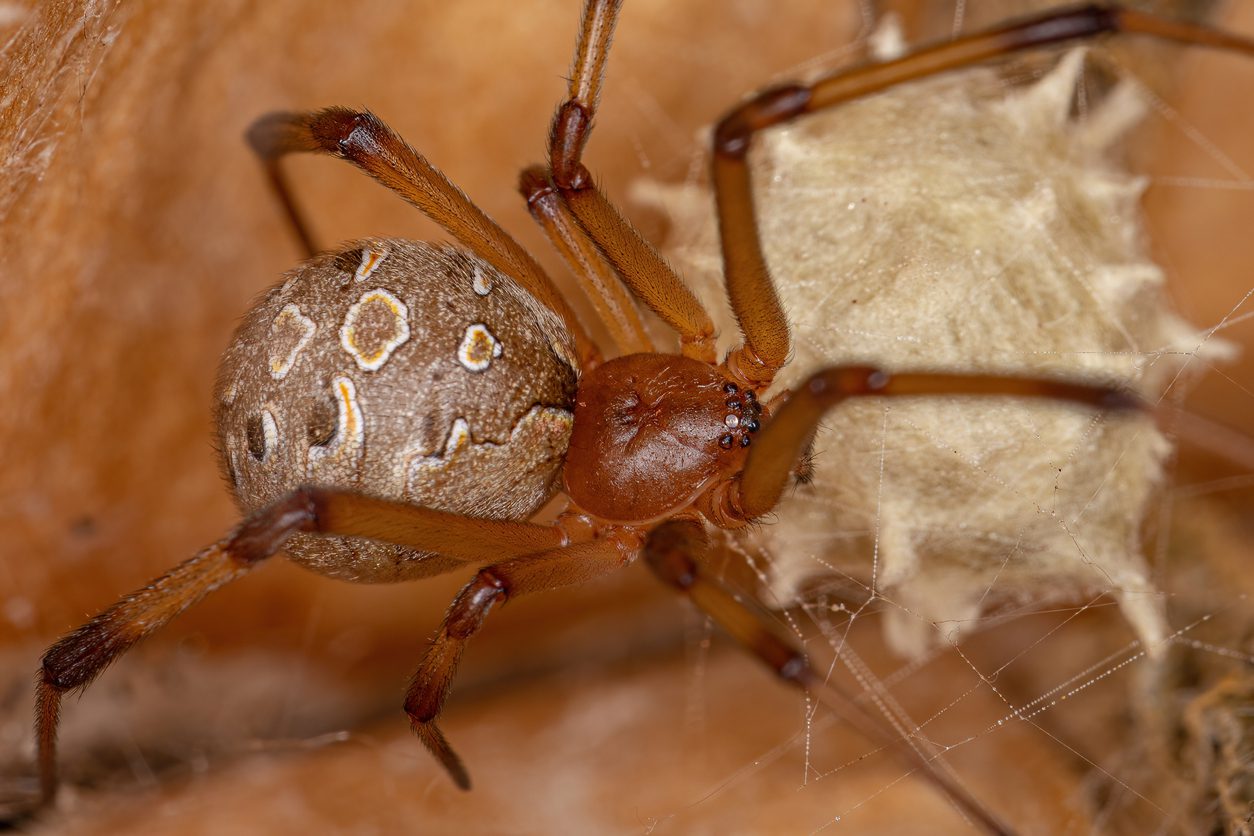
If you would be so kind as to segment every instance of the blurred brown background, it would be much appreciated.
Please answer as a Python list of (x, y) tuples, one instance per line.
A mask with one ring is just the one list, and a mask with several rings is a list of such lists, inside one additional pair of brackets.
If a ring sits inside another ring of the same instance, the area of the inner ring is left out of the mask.
[[(58, 634), (221, 535), (236, 519), (210, 444), (210, 389), (218, 355), (247, 303), (300, 257), (240, 136), (264, 111), (341, 104), (373, 108), (560, 275), (513, 189), (518, 169), (541, 159), (548, 120), (562, 93), (579, 11), (574, 0), (439, 2), (128, 2), (52, 0), (0, 4), (0, 456), (0, 745), (13, 763), (28, 756), (29, 683), (40, 649)], [(270, 833), (321, 822), (340, 828), (534, 832), (647, 829), (657, 816), (664, 831), (809, 831), (852, 807), (857, 833), (879, 821), (926, 820), (962, 831), (955, 813), (881, 757), (804, 787), (804, 704), (737, 656), (703, 649), (708, 630), (636, 567), (595, 588), (510, 604), (473, 647), (447, 725), (481, 787), (471, 797), (455, 794), (405, 730), (399, 690), (462, 577), (386, 589), (332, 583), (276, 561), (189, 613), (80, 701), (67, 701), (67, 774), (105, 790), (69, 797), (53, 828), (79, 832), (236, 829)], [(861, 54), (851, 40), (867, 27), (861, 3), (633, 0), (624, 14), (589, 161), (608, 192), (624, 200), (633, 179), (685, 180), (701, 165), (697, 133), (742, 93), (782, 75), (806, 74)], [(1176, 303), (1192, 322), (1217, 325), (1250, 289), (1249, 183), (1254, 62), (1164, 50), (1145, 74), (1171, 115), (1151, 118), (1132, 155), (1158, 178), (1147, 197), (1154, 247), (1170, 271)], [(367, 234), (435, 237), (439, 231), (380, 187), (332, 159), (295, 160), (300, 195), (324, 244)], [(997, 768), (1009, 759), (1036, 778), (1015, 820), (1075, 824), (1075, 789), (1088, 768), (1061, 745), (1017, 732), (988, 738), (958, 758), (1001, 804), (1014, 782)], [(1191, 402), (1196, 411), (1251, 425), (1252, 352), (1208, 377)], [(1188, 453), (1180, 484), (1245, 509), (1250, 495), (1212, 482), (1241, 472)], [(952, 15), (902, 1), (913, 37), (947, 34)], [(1225, 26), (1254, 34), (1249, 5), (1217, 11)], [(828, 727), (826, 770), (852, 758)], [(665, 220), (625, 206), (653, 238), (665, 235)], [(1254, 344), (1254, 321), (1223, 329), (1225, 338)], [(940, 659), (932, 675), (972, 675), (960, 660)], [(970, 1), (969, 21), (987, 22), (1000, 11)], [(871, 656), (879, 641), (872, 618), (858, 648)], [(1238, 180), (1243, 188), (1200, 187), (1189, 178)], [(1028, 693), (1064, 678), (1048, 666)], [(359, 730), (345, 743), (317, 735), (347, 727)], [(1232, 157), (1226, 168), (1205, 143)], [(1112, 617), (1092, 613), (1096, 630)]]

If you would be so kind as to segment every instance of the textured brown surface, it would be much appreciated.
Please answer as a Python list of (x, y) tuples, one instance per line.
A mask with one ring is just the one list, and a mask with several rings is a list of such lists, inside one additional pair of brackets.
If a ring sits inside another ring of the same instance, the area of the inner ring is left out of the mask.
[[(355, 3), (137, 3), (50, 1), (31, 19), (5, 5), (0, 106), (0, 399), (0, 526), (0, 640), (5, 644), (4, 748), (19, 755), (29, 710), (29, 679), (38, 651), (51, 638), (222, 534), (235, 518), (209, 446), (212, 374), (233, 327), (251, 299), (298, 259), (241, 136), (248, 122), (267, 109), (370, 105), (553, 267), (513, 188), (518, 168), (542, 158), (542, 132), (560, 95), (576, 24), (573, 3)], [(453, 821), (472, 831), (545, 831), (558, 822), (644, 831), (655, 816), (673, 815), (671, 832), (746, 830), (810, 831), (840, 812), (876, 807), (901, 828), (942, 819), (931, 792), (859, 762), (803, 790), (797, 741), (773, 780), (757, 755), (804, 728), (803, 705), (743, 661), (711, 673), (686, 661), (642, 672), (634, 690), (602, 668), (583, 668), (472, 704), (489, 675), (605, 653), (647, 652), (649, 634), (674, 635), (676, 607), (666, 598), (632, 627), (614, 618), (615, 607), (660, 594), (636, 570), (583, 596), (545, 596), (507, 608), (470, 653), (464, 693), (453, 697), (448, 732), (463, 747), (482, 794), (455, 797), (404, 727), (398, 689), (459, 578), (377, 589), (332, 583), (279, 562), (190, 612), (135, 663), (205, 652), (230, 675), (178, 691), (158, 666), (157, 696), (133, 709), (141, 668), (121, 666), (67, 710), (114, 732), (109, 793), (83, 793), (49, 829), (106, 833), (238, 825), (269, 833), (322, 826), (422, 829)], [(853, 4), (805, 3), (776, 16), (772, 4), (643, 0), (628, 7), (589, 160), (610, 194), (622, 197), (638, 175), (681, 180), (693, 163), (694, 135), (740, 93), (816, 55), (835, 59), (858, 23)], [(1051, 832), (1083, 819), (1087, 758), (1124, 779), (1135, 774), (1117, 743), (1126, 715), (1126, 687), (1044, 714), (1050, 723), (1030, 739), (982, 734), (970, 768), (996, 782), (979, 794), (1017, 804), (1029, 831)], [(1218, 324), (1249, 288), (1248, 191), (1167, 185), (1150, 188), (1154, 233), (1183, 311), (1194, 323)], [(293, 165), (317, 232), (327, 242), (369, 235), (434, 236), (432, 228), (380, 188), (334, 160), (299, 160)], [(316, 719), (290, 727), (307, 742), (279, 762), (211, 760), (207, 776), (160, 787), (145, 770), (173, 762), (177, 776), (206, 763), (180, 749), (159, 758), (161, 740), (198, 727), (267, 740), (275, 726), (233, 732), (226, 696), (256, 688), (256, 705), (309, 707)], [(1232, 59), (1172, 57), (1189, 93), (1169, 98), (1185, 120), (1231, 155), (1249, 151), (1247, 125), (1254, 69)], [(1011, 632), (998, 660), (1024, 655), (1037, 669), (1009, 671), (1019, 702), (1047, 692), (1069, 677), (1070, 646), (1024, 644)], [(1250, 421), (1248, 359), (1211, 377), (1198, 410)], [(1232, 175), (1182, 155), (1199, 147), (1170, 120), (1144, 158), (1172, 176)], [(1231, 540), (1208, 531), (1207, 554), (1235, 555), (1212, 574), (1202, 569), (1181, 599), (1207, 613), (1207, 584), (1236, 590), (1249, 576)], [(319, 735), (376, 709), (385, 712), (363, 741), (310, 753)], [(578, 804), (612, 818), (557, 818), (577, 811), (577, 801), (555, 795), (551, 753), (588, 792)], [(1126, 641), (1115, 619), (1087, 612), (1085, 654)], [(937, 680), (911, 678), (919, 722), (955, 695)], [(321, 672), (276, 679), (260, 674), (295, 655)], [(824, 737), (830, 768), (857, 758), (857, 744)], [(1000, 713), (954, 716), (959, 737), (981, 731)], [(566, 751), (541, 732), (579, 719)], [(265, 654), (255, 670), (227, 663), (254, 646)], [(1249, 502), (1218, 483), (1200, 483), (1197, 492)], [(1248, 341), (1254, 321), (1243, 320), (1222, 333)], [(1134, 797), (1118, 785), (1103, 784), (1107, 796)], [(873, 659), (875, 629), (858, 649)], [(638, 218), (651, 234), (665, 225), (648, 216)], [(1022, 775), (1032, 775), (1033, 794), (1022, 797)], [(875, 827), (849, 817), (852, 833)], [(686, 645), (699, 657), (701, 630)]]
[[(571, 430), (577, 374), (572, 340), (558, 319), (510, 278), (462, 252), (391, 239), (348, 244), (348, 250), (322, 256), (291, 274), (248, 314), (227, 351), (216, 389), (219, 442), (227, 459), (226, 470), (245, 513), (257, 510), (305, 484), (342, 488), (456, 513), (499, 519), (526, 519), (540, 509), (560, 487), (558, 477)], [(400, 546), (298, 535), (288, 547), (295, 560), (330, 577), (383, 584), (426, 575), (420, 554)], [(294, 321), (300, 333), (294, 343), (275, 338)]]

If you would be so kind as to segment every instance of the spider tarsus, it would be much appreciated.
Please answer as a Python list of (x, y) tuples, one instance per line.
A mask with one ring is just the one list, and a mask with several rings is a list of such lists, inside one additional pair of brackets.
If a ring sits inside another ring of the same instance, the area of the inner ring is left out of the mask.
[(443, 767), (457, 787), (464, 791), (469, 791), (472, 787), (470, 776), (461, 759), (451, 747), (441, 731), (433, 722), (414, 719), (411, 724), (413, 732)]
[(57, 792), (58, 782), (56, 766), (56, 742), (62, 695), (67, 689), (59, 685), (51, 678), (47, 660), (50, 650), (45, 659), (36, 689), (35, 710), (35, 726), (39, 744), (38, 755), (39, 807), (43, 807), (51, 803)]

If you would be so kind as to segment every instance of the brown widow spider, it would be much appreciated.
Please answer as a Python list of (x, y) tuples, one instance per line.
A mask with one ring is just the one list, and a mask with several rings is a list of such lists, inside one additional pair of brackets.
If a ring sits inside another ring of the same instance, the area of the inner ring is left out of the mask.
[[(1100, 408), (1133, 409), (1138, 402), (1111, 387), (1058, 380), (836, 368), (815, 373), (799, 390), (759, 400), (789, 356), (789, 334), (758, 244), (746, 157), (753, 132), (885, 87), (1023, 48), (1112, 31), (1127, 31), (1251, 52), (1248, 42), (1124, 10), (1095, 8), (1055, 14), (915, 53), (904, 59), (761, 94), (731, 113), (716, 130), (714, 172), (728, 291), (746, 343), (720, 361), (713, 353), (713, 325), (682, 282), (597, 191), (582, 164), (619, 3), (591, 0), (586, 10), (568, 100), (559, 111), (550, 136), (550, 168), (524, 171), (522, 189), (535, 216), (585, 286), (622, 357), (606, 361), (534, 260), (376, 117), (340, 109), (265, 118), (251, 133), (303, 242), (313, 250), (277, 162), (291, 152), (329, 153), (354, 163), (438, 221), (471, 252), (393, 241), (365, 241), (309, 261), (253, 310), (223, 362), (219, 424), (228, 471), (249, 517), (233, 533), (60, 641), (46, 653), (37, 697), (41, 785), (45, 799), (55, 792), (55, 735), (61, 694), (85, 686), (119, 654), (209, 592), (282, 548), (316, 571), (362, 582), (420, 578), (466, 564), (485, 566), (456, 599), (410, 687), (406, 708), (416, 732), (460, 785), (468, 786), (467, 773), (434, 724), (466, 641), (496, 604), (513, 595), (579, 582), (643, 556), (663, 579), (677, 586), (779, 674), (875, 734), (873, 726), (829, 692), (799, 652), (698, 570), (707, 543), (701, 523), (735, 529), (768, 514), (796, 476), (821, 413), (850, 396), (971, 395), (1060, 399)], [(619, 280), (680, 335), (682, 354), (657, 354)], [(572, 506), (552, 527), (520, 523), (550, 497), (560, 471)], [(991, 830), (1000, 827), (955, 787), (950, 796)]]

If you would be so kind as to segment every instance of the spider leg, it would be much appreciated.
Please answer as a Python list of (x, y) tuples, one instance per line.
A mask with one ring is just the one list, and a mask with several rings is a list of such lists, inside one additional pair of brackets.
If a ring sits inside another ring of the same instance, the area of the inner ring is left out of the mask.
[(43, 656), (36, 692), (36, 732), (41, 803), (49, 803), (56, 791), (56, 738), (61, 698), (67, 692), (86, 688), (106, 667), (141, 640), (216, 589), (239, 578), (280, 549), (290, 536), (298, 532), (367, 537), (436, 553), (430, 575), (469, 563), (480, 563), (552, 549), (564, 543), (565, 535), (557, 528), (520, 522), (476, 519), (333, 490), (308, 488), (298, 490), (247, 517), (231, 534), (139, 590), (128, 595), (55, 643)]
[(527, 203), (529, 211), (548, 237), (553, 246), (566, 262), (592, 304), (622, 354), (653, 352), (655, 348), (641, 321), (636, 306), (608, 263), (585, 233), (552, 182), (546, 170), (538, 166), (525, 169), (521, 174), (519, 188)]
[(823, 681), (814, 671), (806, 655), (762, 618), (738, 600), (723, 587), (702, 573), (701, 560), (709, 547), (706, 535), (700, 524), (686, 520), (673, 520), (656, 527), (647, 538), (642, 553), (649, 566), (660, 579), (683, 593), (737, 642), (761, 661), (781, 680), (806, 692), (865, 737), (895, 754), (912, 770), (916, 769), (939, 789), (969, 821), (995, 835), (1012, 832), (962, 787), (937, 758), (884, 728), (882, 724), (864, 712), (833, 683)]
[(714, 323), (690, 289), (650, 243), (643, 238), (597, 188), (588, 169), (582, 164), (582, 154), (590, 136), (613, 32), (621, 6), (621, 0), (589, 0), (585, 5), (572, 68), (568, 98), (559, 108), (551, 126), (549, 150), (552, 181), (585, 234), (610, 263), (632, 293), (680, 335), (683, 354), (705, 361), (714, 361)]
[(258, 156), (262, 164), (267, 183), (279, 203), (285, 218), (305, 258), (310, 258), (321, 249), (315, 242), (308, 219), (295, 200), (290, 181), (286, 173), (279, 164), (280, 153), (273, 153), (274, 149), (268, 148), (253, 141), (253, 133), (250, 128), (249, 138), (250, 145)]
[(309, 113), (272, 113), (256, 121), (247, 132), (248, 142), (264, 161), (294, 227), (309, 246), (308, 234), (280, 172), (276, 177), (278, 160), (289, 153), (324, 153), (347, 160), (410, 203), (499, 270), (519, 281), (532, 295), (561, 318), (574, 338), (581, 360), (586, 363), (599, 357), (599, 352), (570, 307), (538, 262), (515, 240), (480, 209), (451, 181), (374, 114), (336, 107)]
[(869, 366), (837, 366), (815, 372), (789, 396), (755, 439), (741, 475), (721, 501), (721, 510), (734, 519), (756, 519), (776, 506), (799, 460), (813, 438), (824, 412), (849, 398), (871, 396), (973, 396), (1018, 397), (1070, 402), (1095, 408), (1122, 411), (1148, 411), (1149, 407), (1124, 389), (1109, 386), (1046, 378), (930, 372), (892, 374)]
[(457, 786), (464, 790), (470, 788), (470, 777), (460, 758), (449, 745), (435, 722), (449, 693), (465, 645), (480, 628), (494, 607), (515, 596), (582, 583), (622, 567), (634, 558), (638, 550), (638, 543), (606, 538), (512, 559), (483, 568), (460, 592), (449, 607), (441, 627), (408, 686), (405, 707), (414, 732), (447, 771)]
[(1235, 51), (1254, 56), (1254, 42), (1211, 29), (1115, 6), (1094, 5), (1057, 11), (919, 50), (899, 59), (866, 66), (824, 77), (810, 84), (789, 84), (761, 91), (730, 111), (718, 124), (713, 135), (712, 174), (726, 281), (730, 299), (745, 337), (745, 345), (728, 355), (728, 369), (765, 387), (787, 360), (790, 345), (787, 328), (767, 265), (757, 225), (748, 156), (755, 132), (904, 83), (1033, 48), (1117, 32), (1143, 34), (1170, 41)]

